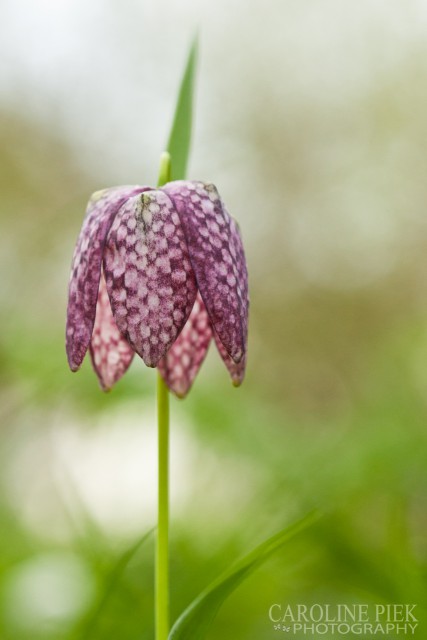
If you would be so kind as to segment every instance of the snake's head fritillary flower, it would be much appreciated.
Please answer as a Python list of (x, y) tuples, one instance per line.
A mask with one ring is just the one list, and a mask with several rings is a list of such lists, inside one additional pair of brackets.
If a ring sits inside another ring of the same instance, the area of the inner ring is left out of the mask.
[(110, 389), (127, 370), (136, 351), (148, 367), (157, 367), (169, 388), (181, 398), (187, 394), (204, 359), (212, 338), (236, 386), (243, 381), (246, 363), (248, 312), (248, 280), (246, 264), (239, 228), (227, 211), (215, 187), (207, 183), (188, 181), (174, 181), (159, 189), (137, 186), (114, 187), (94, 194), (90, 200), (74, 254), (69, 287), (66, 337), (69, 366), (74, 372), (79, 368), (89, 347), (93, 365), (103, 389)]

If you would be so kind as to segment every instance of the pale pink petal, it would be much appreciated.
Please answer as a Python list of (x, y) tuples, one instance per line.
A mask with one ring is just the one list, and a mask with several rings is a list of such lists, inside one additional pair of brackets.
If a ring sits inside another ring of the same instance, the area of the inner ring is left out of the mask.
[(67, 355), (70, 367), (73, 371), (77, 370), (81, 364), (88, 348), (95, 320), (97, 298), (105, 240), (115, 215), (123, 204), (129, 197), (150, 188), (149, 187), (126, 186), (106, 189), (95, 193), (89, 201), (85, 217), (75, 249), (72, 264), (69, 286), (69, 293), (67, 313), (66, 342)]
[(197, 289), (195, 277), (189, 258), (187, 246), (179, 217), (170, 198), (161, 191), (153, 190), (129, 199), (116, 216), (107, 239), (104, 256), (104, 269), (108, 292), (115, 320), (120, 331), (148, 366), (155, 367), (174, 342), (188, 319), (196, 297)]
[(134, 351), (119, 331), (113, 317), (106, 287), (104, 276), (101, 275), (99, 288), (95, 322), (90, 343), (90, 353), (93, 367), (99, 379), (101, 386), (104, 391), (111, 389), (116, 382), (124, 375), (131, 363), (134, 355)]
[(212, 330), (210, 326), (209, 317), (199, 292), (190, 315), (183, 329), (177, 339), (164, 357), (159, 361), (158, 368), (168, 387), (179, 397), (184, 397), (188, 392), (204, 360), (212, 337)]
[(177, 181), (169, 183), (162, 188), (172, 199), (180, 216), (188, 246), (191, 261), (196, 277), (198, 286), (210, 318), (211, 323), (224, 347), (233, 360), (238, 363), (243, 359), (246, 351), (247, 333), (248, 301), (247, 271), (245, 257), (238, 227), (225, 208), (214, 185), (200, 182)]

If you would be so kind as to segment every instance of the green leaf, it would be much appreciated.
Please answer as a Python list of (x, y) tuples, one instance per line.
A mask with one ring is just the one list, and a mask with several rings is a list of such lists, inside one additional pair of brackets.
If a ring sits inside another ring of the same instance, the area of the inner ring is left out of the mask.
[(185, 179), (191, 140), (194, 80), (197, 56), (198, 44), (196, 37), (193, 41), (190, 49), (184, 73), (182, 78), (172, 126), (167, 146), (167, 150), (172, 158), (172, 180)]
[(109, 599), (117, 587), (124, 572), (129, 563), (146, 540), (150, 537), (155, 529), (151, 529), (141, 537), (141, 538), (122, 554), (121, 554), (112, 568), (109, 575), (106, 579), (95, 609), (85, 623), (80, 636), (81, 640), (91, 640), (98, 624), (100, 618), (104, 611)]
[(270, 556), (281, 548), (292, 538), (312, 524), (319, 518), (318, 512), (313, 512), (281, 531), (257, 547), (252, 552), (235, 564), (218, 578), (192, 602), (175, 623), (169, 635), (169, 640), (203, 640), (206, 636), (208, 630), (219, 609), (228, 596), (259, 566), (267, 560)]

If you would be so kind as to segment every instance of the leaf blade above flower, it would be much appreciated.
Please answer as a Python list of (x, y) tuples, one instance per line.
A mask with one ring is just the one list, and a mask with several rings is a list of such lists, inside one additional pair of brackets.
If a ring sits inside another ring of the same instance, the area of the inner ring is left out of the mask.
[(172, 125), (167, 146), (167, 150), (172, 158), (172, 164), (171, 168), (172, 180), (185, 179), (189, 155), (191, 140), (193, 113), (193, 105), (194, 79), (197, 61), (198, 43), (197, 36), (193, 41), (189, 52), (185, 69), (182, 78), (179, 91)]

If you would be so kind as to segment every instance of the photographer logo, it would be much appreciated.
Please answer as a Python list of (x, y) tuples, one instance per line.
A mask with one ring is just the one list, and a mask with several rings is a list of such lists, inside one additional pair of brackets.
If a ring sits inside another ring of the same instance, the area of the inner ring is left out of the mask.
[(285, 604), (275, 603), (270, 606), (268, 614), (274, 631), (294, 635), (338, 636), (357, 635), (365, 637), (378, 635), (384, 637), (388, 635), (399, 636), (414, 636), (418, 625), (418, 621), (415, 613), (416, 604), (313, 604), (309, 606), (302, 604)]

